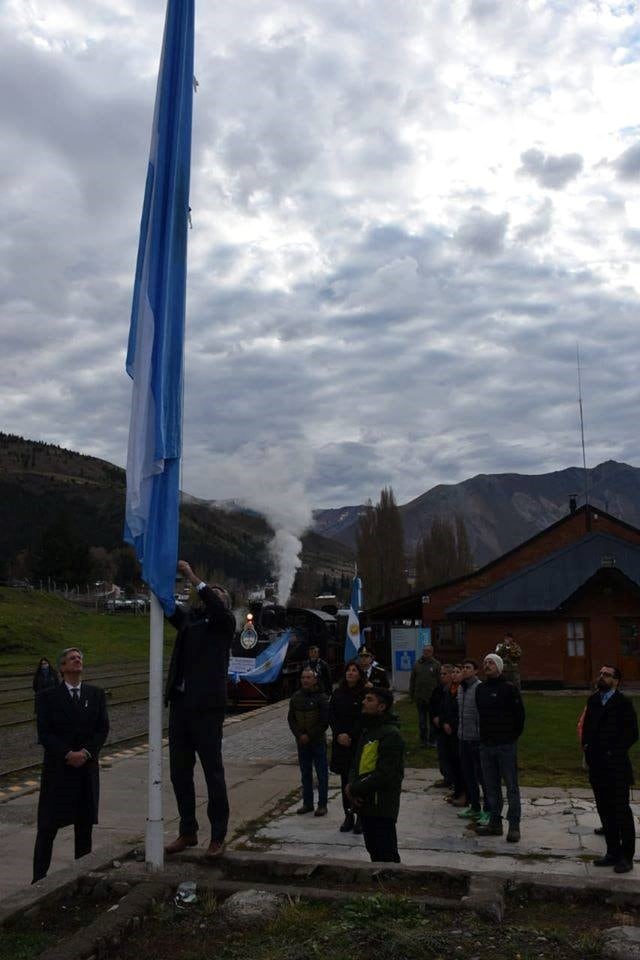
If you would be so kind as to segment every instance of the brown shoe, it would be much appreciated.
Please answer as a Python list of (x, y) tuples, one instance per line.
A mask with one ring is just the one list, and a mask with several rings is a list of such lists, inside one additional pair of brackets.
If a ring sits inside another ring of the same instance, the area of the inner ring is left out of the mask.
[(165, 846), (164, 850), (166, 855), (171, 855), (182, 852), (189, 847), (197, 846), (197, 835), (179, 835), (175, 841)]
[(223, 856), (225, 849), (225, 845), (224, 841), (220, 841), (212, 840), (204, 856), (206, 860), (210, 861), (218, 859)]

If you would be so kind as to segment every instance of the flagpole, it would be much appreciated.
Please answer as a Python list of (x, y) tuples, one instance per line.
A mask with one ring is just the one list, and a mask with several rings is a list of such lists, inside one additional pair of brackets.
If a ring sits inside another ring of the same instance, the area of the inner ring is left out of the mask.
[(149, 740), (148, 763), (148, 814), (147, 818), (145, 852), (147, 871), (154, 872), (162, 870), (164, 863), (164, 836), (162, 790), (163, 771), (162, 756), (163, 638), (164, 629), (163, 610), (155, 594), (151, 591), (150, 610), (149, 681)]

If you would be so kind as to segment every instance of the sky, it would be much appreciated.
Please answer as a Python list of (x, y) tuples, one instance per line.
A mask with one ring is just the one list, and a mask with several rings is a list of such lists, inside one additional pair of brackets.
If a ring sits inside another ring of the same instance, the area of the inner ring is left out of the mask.
[[(581, 463), (576, 350), (580, 345), (588, 466), (611, 458), (639, 465), (640, 169), (640, 22), (638, 4), (579, 0), (235, 0), (196, 2), (196, 63), (185, 371), (183, 489), (203, 499), (235, 498), (298, 518), (301, 527), (309, 508), (361, 503), (390, 484), (401, 504), (439, 483), (454, 483), (479, 473), (541, 473)], [(0, 386), (0, 429), (125, 464), (132, 387), (123, 369), (164, 13), (163, 0), (4, 0), (0, 5), (0, 245), (0, 340), (4, 360)]]

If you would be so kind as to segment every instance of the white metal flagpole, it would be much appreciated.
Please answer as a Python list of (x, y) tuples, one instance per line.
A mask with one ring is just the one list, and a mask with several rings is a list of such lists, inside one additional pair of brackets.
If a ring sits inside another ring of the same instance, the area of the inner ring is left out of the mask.
[(159, 871), (164, 867), (164, 838), (162, 792), (162, 714), (163, 688), (163, 635), (164, 629), (163, 610), (155, 594), (151, 593), (150, 616), (149, 679), (149, 742), (148, 765), (148, 809), (145, 852), (146, 866), (148, 871)]

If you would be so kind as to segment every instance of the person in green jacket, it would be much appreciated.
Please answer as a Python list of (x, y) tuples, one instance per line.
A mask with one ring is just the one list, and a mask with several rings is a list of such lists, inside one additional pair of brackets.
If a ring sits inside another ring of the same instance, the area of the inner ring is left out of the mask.
[(416, 703), (418, 715), (419, 730), (421, 745), (427, 747), (434, 746), (437, 731), (430, 723), (429, 707), (432, 695), (439, 685), (441, 664), (434, 656), (434, 650), (432, 644), (428, 644), (424, 647), (420, 657), (413, 666), (410, 678), (410, 699)]
[(393, 705), (393, 693), (387, 689), (374, 687), (365, 693), (362, 708), (362, 728), (351, 769), (346, 794), (354, 812), (360, 816), (364, 841), (372, 861), (383, 862), (400, 862), (397, 843), (396, 823), (398, 815), (402, 782), (404, 774), (404, 742), (399, 732), (397, 719), (390, 712)]
[(313, 815), (320, 817), (327, 815), (328, 790), (328, 762), (325, 732), (329, 724), (330, 714), (330, 702), (326, 694), (320, 690), (316, 673), (309, 667), (304, 667), (300, 676), (301, 686), (290, 699), (288, 715), (288, 723), (297, 743), (302, 790), (302, 806), (297, 809), (296, 814), (306, 814), (314, 811), (313, 800), (313, 769), (315, 768), (318, 784), (318, 805)]

